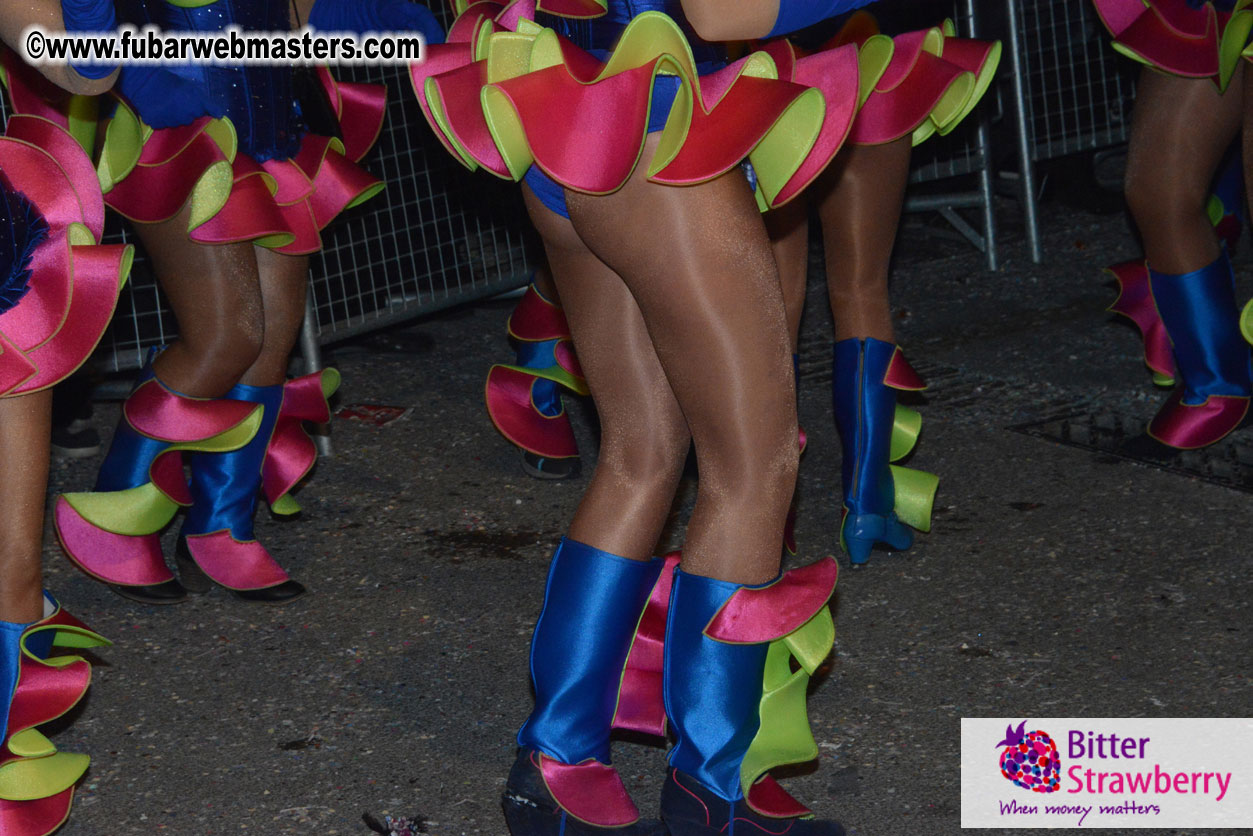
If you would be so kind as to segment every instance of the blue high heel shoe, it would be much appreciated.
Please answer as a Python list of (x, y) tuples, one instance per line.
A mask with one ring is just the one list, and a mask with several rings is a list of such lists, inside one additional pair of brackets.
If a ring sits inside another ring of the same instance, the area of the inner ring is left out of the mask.
[(871, 549), (880, 544), (897, 551), (911, 548), (914, 536), (908, 527), (929, 532), (931, 509), (938, 480), (933, 474), (892, 465), (914, 449), (922, 419), (916, 411), (896, 404), (895, 390), (922, 390), (926, 385), (906, 361), (896, 345), (872, 338), (852, 338), (837, 342), (834, 347), (833, 408), (843, 447), (842, 476), (844, 515), (841, 527), (841, 545), (854, 566), (867, 563)]

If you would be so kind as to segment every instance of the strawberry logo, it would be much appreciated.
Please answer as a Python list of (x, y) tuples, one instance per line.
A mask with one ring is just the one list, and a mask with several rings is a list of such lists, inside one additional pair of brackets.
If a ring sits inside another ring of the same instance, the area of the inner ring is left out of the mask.
[(996, 745), (1005, 747), (1001, 752), (999, 764), (1003, 776), (1015, 784), (1033, 792), (1050, 793), (1059, 790), (1060, 760), (1056, 744), (1046, 732), (1038, 730), (1025, 732), (1026, 720), (1016, 728), (1007, 726), (1005, 739)]

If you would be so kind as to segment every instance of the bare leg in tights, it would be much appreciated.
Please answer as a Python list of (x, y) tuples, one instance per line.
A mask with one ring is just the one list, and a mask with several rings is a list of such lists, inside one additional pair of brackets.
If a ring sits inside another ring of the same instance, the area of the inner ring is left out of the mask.
[(254, 247), (250, 244), (203, 245), (191, 242), (187, 235), (187, 208), (170, 220), (156, 224), (135, 225), (163, 289), (172, 306), (179, 325), (179, 338), (157, 358), (153, 368), (161, 381), (182, 394), (199, 398), (221, 397), (241, 379), (259, 357), (265, 336), (265, 315)]
[(903, 205), (911, 155), (909, 137), (882, 145), (846, 145), (805, 197), (766, 214), (765, 218), (780, 275), (793, 347), (797, 345), (804, 301), (808, 258), (807, 201), (816, 203), (823, 232), (828, 295), (834, 321), (835, 340), (871, 337), (887, 342), (895, 342), (888, 291), (888, 272)]
[(0, 621), (23, 623), (39, 620), (43, 615), (41, 563), (45, 500), (49, 464), (51, 389), (42, 392), (0, 399), (0, 449), (5, 452), (0, 458), (0, 507), (4, 508), (4, 523), (0, 529)]
[(543, 239), (552, 272), (559, 277), (567, 316), (600, 418), (602, 434), (597, 466), (570, 529), (570, 538), (611, 553), (639, 560), (652, 557), (675, 495), (690, 441), (687, 426), (653, 347), (638, 306), (620, 277), (588, 250), (568, 220), (544, 207), (529, 189), (524, 187), (528, 213)]
[(809, 228), (809, 205), (804, 196), (763, 215), (780, 279), (783, 295), (789, 335), (794, 354), (797, 349), (806, 293), (808, 266)]
[(1144, 242), (1146, 260), (1152, 269), (1169, 274), (1183, 274), (1211, 264), (1219, 256), (1219, 241), (1205, 212), (1211, 184), (1223, 156), (1241, 126), (1244, 95), (1243, 73), (1238, 71), (1223, 94), (1208, 80), (1185, 79), (1146, 69), (1141, 73), (1135, 106), (1126, 175), (1126, 199)]
[(158, 357), (154, 365), (158, 378), (178, 392), (198, 398), (220, 397), (238, 382), (259, 386), (283, 383), (289, 358), (302, 322), (307, 284), (307, 258), (282, 255), (247, 243), (208, 245), (195, 244), (187, 239), (187, 209), (164, 223), (137, 225), (138, 232), (178, 320), (180, 338)]
[(820, 178), (815, 196), (823, 232), (828, 293), (833, 317), (836, 340), (870, 337), (887, 342), (895, 342), (888, 291), (888, 272), (903, 205), (911, 155), (911, 140), (907, 137), (882, 145), (847, 145)]
[[(694, 440), (700, 475), (698, 497), (684, 544), (684, 571), (738, 583), (762, 583), (777, 576), (782, 528), (796, 480), (797, 463), (795, 394), (782, 296), (766, 233), (742, 176), (737, 171), (699, 186), (676, 188), (649, 183), (641, 167), (621, 190), (605, 197), (566, 193), (572, 226), (588, 249), (620, 277), (638, 306), (656, 354)], [(618, 518), (622, 513), (615, 503), (589, 495), (590, 506), (579, 510), (583, 520)], [(561, 292), (572, 324), (581, 317), (567, 281)], [(586, 348), (575, 334), (582, 361), (588, 347), (597, 355), (596, 342)], [(650, 137), (645, 150), (646, 159), (655, 149), (657, 137)], [(558, 268), (559, 287), (565, 278)]]

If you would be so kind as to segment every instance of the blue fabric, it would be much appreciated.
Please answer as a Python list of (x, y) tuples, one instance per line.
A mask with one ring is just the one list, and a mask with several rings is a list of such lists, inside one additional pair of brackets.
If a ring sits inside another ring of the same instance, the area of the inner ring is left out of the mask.
[(1234, 276), (1228, 255), (1224, 249), (1217, 260), (1202, 268), (1185, 274), (1164, 274), (1150, 268), (1150, 282), (1155, 304), (1172, 342), (1175, 359), (1183, 380), (1183, 403), (1191, 405), (1202, 404), (1209, 395), (1250, 396), (1250, 351), (1240, 332), (1234, 286)]
[(800, 30), (819, 22), (862, 7), (869, 4), (873, 0), (779, 0), (779, 9), (774, 26), (766, 37), (770, 38)]
[[(147, 124), (158, 129), (188, 124), (201, 116), (230, 117), (237, 133), (239, 150), (257, 161), (292, 158), (307, 130), (296, 107), (291, 66), (279, 65), (196, 65), (168, 63), (157, 67), (124, 66), (118, 87)], [(118, 0), (125, 20), (138, 26), (150, 23), (171, 32), (219, 32), (234, 25), (245, 31), (287, 31), (290, 27), (287, 0), (221, 0), (193, 8), (180, 8), (162, 0)]]
[[(117, 28), (116, 16), (113, 0), (61, 0), (62, 19), (67, 32), (88, 33), (112, 31)], [(70, 65), (77, 73), (87, 78), (96, 79), (104, 78), (117, 68), (117, 64), (100, 64), (75, 62)]]
[(531, 647), (531, 671), (537, 704), (518, 734), (518, 745), (533, 748), (567, 765), (593, 758), (607, 765), (610, 761), (609, 737), (622, 673), (637, 624), (665, 562), (661, 560), (637, 561), (606, 552), (564, 537), (553, 556), (548, 576), (543, 609), (535, 629)]
[(569, 214), (565, 199), (564, 188), (535, 165), (531, 165), (524, 176), (523, 182), (529, 186), (534, 194), (548, 210), (569, 220)]
[(842, 443), (842, 480), (845, 504), (851, 514), (868, 514), (885, 515), (892, 512), (895, 502), (894, 484), (888, 464), (896, 401), (894, 391), (882, 382), (895, 350), (895, 345), (871, 338), (842, 340), (836, 343), (833, 352), (833, 407)]
[(253, 518), (256, 510), (262, 479), (262, 465), (283, 401), (283, 385), (253, 386), (238, 383), (222, 397), (262, 405), (263, 411), (260, 425), (252, 439), (240, 449), (224, 453), (198, 453), (191, 457), (191, 490), (193, 502), (182, 527), (182, 536), (210, 533), (227, 529), (235, 539), (242, 541), (253, 540)]
[[(157, 456), (169, 447), (169, 443), (142, 435), (133, 428), (123, 415), (116, 428), (106, 457), (97, 476), (94, 491), (119, 491), (143, 485), (150, 481), (149, 469)], [(154, 378), (152, 363), (160, 349), (154, 349), (149, 354), (144, 366), (137, 375), (132, 392), (146, 382)]]
[(7, 737), (7, 725), (12, 698), (16, 687), (20, 670), (20, 639), (23, 632), (29, 627), (30, 623), (16, 623), (0, 621), (0, 742)]
[(117, 84), (118, 91), (131, 103), (142, 120), (154, 129), (162, 129), (186, 125), (203, 116), (220, 117), (226, 115), (226, 108), (208, 96), (206, 88), (186, 79), (163, 67), (142, 65), (127, 65), (121, 70)]
[(425, 6), (406, 0), (328, 0), (317, 0), (309, 15), (309, 25), (315, 29), (332, 32), (395, 32), (420, 31), (428, 44), (444, 43), (445, 34), (437, 19)]
[(726, 801), (736, 801), (744, 797), (740, 779), (740, 765), (760, 725), (759, 710), (768, 644), (727, 644), (705, 637), (704, 628), (720, 608), (742, 586), (676, 570), (672, 587), (665, 643), (664, 680), (665, 707), (678, 741), (669, 754), (669, 764), (694, 778)]
[(30, 262), (35, 250), (45, 239), (48, 232), (48, 224), (34, 205), (23, 195), (14, 189), (6, 178), (0, 172), (0, 314), (14, 308), (30, 289)]
[[(557, 364), (555, 349), (559, 339), (531, 342), (519, 341), (516, 356), (516, 364), (525, 368), (538, 369), (548, 369)], [(532, 386), (532, 401), (539, 412), (548, 417), (555, 417), (562, 413), (562, 404), (557, 383), (545, 378), (537, 378)]]

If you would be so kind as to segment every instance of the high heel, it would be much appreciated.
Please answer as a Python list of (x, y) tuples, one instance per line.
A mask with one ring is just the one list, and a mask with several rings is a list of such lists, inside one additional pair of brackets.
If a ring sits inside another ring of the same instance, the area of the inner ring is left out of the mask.
[(874, 546), (881, 544), (896, 550), (910, 549), (914, 538), (907, 525), (924, 532), (929, 530), (931, 510), (938, 480), (933, 474), (894, 465), (914, 448), (922, 420), (916, 411), (897, 404), (894, 390), (920, 391), (926, 385), (906, 361), (896, 345), (871, 338), (841, 340), (834, 345), (833, 406), (843, 448), (842, 469), (844, 512), (841, 527), (841, 544), (854, 566), (866, 563)]
[(617, 772), (610, 765), (609, 738), (612, 728), (624, 728), (659, 736), (666, 734), (662, 694), (662, 648), (671, 576), (677, 557), (637, 562), (572, 540), (563, 539), (550, 565), (544, 606), (532, 640), (531, 666), (537, 704), (518, 735), (519, 751), (501, 799), (512, 836), (557, 836), (564, 834), (635, 836), (664, 833), (655, 821), (642, 820)]
[(260, 492), (264, 489), (273, 512), (292, 515), (301, 509), (290, 496), (291, 489), (312, 467), (317, 451), (302, 429), (302, 421), (323, 422), (330, 419), (327, 400), (339, 385), (339, 373), (329, 369), (275, 386), (236, 385), (225, 397), (260, 406), (261, 418), (257, 433), (246, 445), (226, 453), (198, 454), (192, 457), (191, 505), (177, 541), (175, 558), (187, 591), (203, 595), (215, 583), (228, 589), (244, 601), (272, 604), (287, 604), (306, 593), (306, 587), (291, 579), (253, 535), (253, 522)]
[(1248, 410), (1253, 388), (1249, 347), (1242, 338), (1234, 291), (1234, 274), (1225, 249), (1212, 264), (1185, 274), (1164, 274), (1150, 268), (1150, 285), (1156, 308), (1174, 347), (1174, 357), (1182, 382), (1150, 422), (1146, 434), (1165, 445), (1179, 449), (1195, 449), (1216, 443), (1241, 424)]
[(66, 554), (80, 569), (130, 599), (149, 604), (168, 604), (185, 600), (186, 592), (166, 566), (158, 536), (180, 507), (192, 504), (182, 467), (182, 451), (225, 451), (239, 448), (255, 436), (262, 417), (255, 405), (231, 400), (202, 400), (187, 397), (167, 388), (151, 371), (151, 357), (127, 401), (94, 490), (88, 493), (68, 493), (57, 498), (53, 521)]
[(787, 833), (791, 836), (843, 836), (844, 830), (837, 822), (812, 819), (812, 812), (789, 795), (768, 773), (773, 768), (811, 760), (819, 755), (804, 711), (808, 680), (833, 648), (834, 626), (827, 604), (839, 573), (834, 559), (826, 558), (763, 586), (745, 586), (675, 571), (665, 642), (664, 684), (666, 712), (678, 741), (669, 755), (670, 768), (661, 795), (661, 817), (671, 836), (721, 836), (733, 831), (741, 836)]
[(495, 364), (489, 372), (485, 389), (485, 397), (489, 415), (497, 428), (510, 442), (523, 449), (523, 468), (533, 477), (546, 479), (563, 479), (576, 477), (581, 469), (576, 439), (561, 398), (561, 387), (582, 396), (588, 394), (587, 385), (574, 353), (569, 327), (561, 307), (549, 301), (531, 284), (509, 319), (508, 334), (518, 347), (514, 365)]

